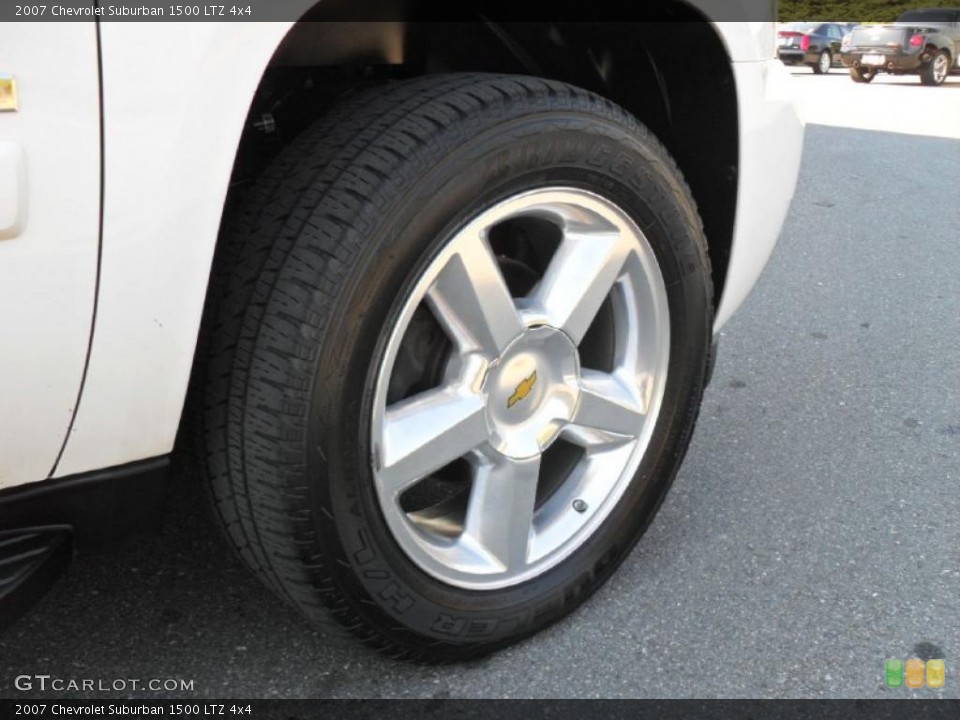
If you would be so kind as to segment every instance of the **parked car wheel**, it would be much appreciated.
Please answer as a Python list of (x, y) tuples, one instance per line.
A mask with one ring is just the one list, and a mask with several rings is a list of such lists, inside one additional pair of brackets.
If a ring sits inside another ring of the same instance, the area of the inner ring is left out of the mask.
[(922, 85), (935, 86), (942, 85), (946, 80), (949, 75), (951, 62), (949, 54), (941, 49), (933, 58), (930, 62), (921, 66), (920, 71), (920, 77)]
[(873, 68), (862, 66), (850, 68), (850, 75), (854, 82), (859, 83), (870, 83), (877, 76), (877, 71)]
[(229, 225), (217, 271), (225, 277), (210, 353), (202, 434), (216, 509), (239, 554), (266, 584), (316, 622), (338, 624), (393, 657), (449, 661), (484, 655), (550, 625), (577, 607), (613, 573), (652, 520), (684, 456), (700, 406), (711, 336), (713, 292), (703, 230), (693, 199), (667, 150), (631, 116), (605, 99), (565, 84), (517, 76), (447, 75), (396, 83), (356, 96), (285, 149)]
[(829, 73), (832, 66), (833, 61), (831, 52), (828, 50), (823, 50), (819, 56), (817, 63), (812, 66), (814, 73), (820, 75)]

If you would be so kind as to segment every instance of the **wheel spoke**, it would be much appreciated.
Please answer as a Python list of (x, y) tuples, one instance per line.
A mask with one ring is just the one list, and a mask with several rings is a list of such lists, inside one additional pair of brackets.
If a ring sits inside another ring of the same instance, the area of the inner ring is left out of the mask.
[(440, 388), (396, 404), (386, 410), (380, 455), (382, 460), (377, 478), (391, 494), (396, 495), (417, 481), (468, 453), (486, 440), (488, 435), (482, 397), (453, 388)]
[[(398, 547), (415, 566), (438, 582), (472, 592), (522, 591), (590, 540), (618, 505), (662, 405), (669, 361), (669, 311), (663, 275), (651, 244), (625, 211), (597, 190), (547, 185), (522, 191), (482, 209), (442, 246), (414, 279), (390, 333), (374, 390), (371, 436), (375, 490), (382, 517)], [(599, 314), (611, 321), (612, 363), (604, 372), (582, 368), (596, 364), (581, 348)], [(429, 311), (449, 341), (432, 353), (425, 347), (433, 337), (422, 313)], [(395, 403), (390, 400), (415, 381), (434, 386), (440, 377), (443, 387)], [(550, 494), (537, 506), (540, 469), (550, 477)], [(411, 354), (410, 367), (398, 366), (403, 353)]]
[(551, 325), (563, 330), (579, 345), (623, 270), (631, 246), (617, 231), (574, 227), (568, 229), (544, 277), (531, 298), (541, 304)]
[(457, 241), (456, 250), (428, 292), (427, 298), (437, 318), (450, 334), (462, 351), (478, 350), (493, 358), (498, 355), (524, 330), (518, 311), (505, 282), (498, 263), (486, 240), (465, 230), (465, 235)]
[(633, 439), (638, 435), (643, 423), (645, 408), (615, 375), (584, 369), (581, 379), (581, 389), (580, 404), (571, 424), (565, 432), (565, 437), (586, 447), (597, 445), (615, 444)]
[(517, 570), (526, 566), (536, 498), (537, 484), (541, 462), (539, 457), (522, 461), (507, 460), (505, 457), (479, 467), (474, 481), (468, 508), (464, 533), (467, 539), (476, 543), (506, 570)]

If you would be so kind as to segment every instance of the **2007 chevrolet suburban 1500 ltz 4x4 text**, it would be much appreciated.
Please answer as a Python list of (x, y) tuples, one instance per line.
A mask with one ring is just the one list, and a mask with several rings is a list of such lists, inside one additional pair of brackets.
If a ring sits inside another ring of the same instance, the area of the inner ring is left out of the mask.
[(611, 576), (650, 523), (686, 454), (720, 330), (744, 300), (772, 252), (796, 186), (803, 134), (784, 67), (776, 58), (774, 7), (750, 23), (721, 20), (711, 9), (671, 0), (657, 6), (673, 22), (495, 21), (480, 8), (463, 22), (342, 20), (326, 0), (286, 22), (16, 22), (0, 25), (0, 347), (0, 615), (7, 621), (39, 595), (78, 549), (109, 543), (144, 524), (161, 505), (162, 481), (175, 446), (190, 446), (225, 534), (258, 578), (315, 622), (343, 629), (393, 657), (445, 661), (479, 656), (526, 637), (571, 612)]

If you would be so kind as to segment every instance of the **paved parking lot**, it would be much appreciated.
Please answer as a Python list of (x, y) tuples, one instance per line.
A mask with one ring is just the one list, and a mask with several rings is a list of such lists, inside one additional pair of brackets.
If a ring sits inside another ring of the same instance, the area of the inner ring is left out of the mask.
[(933, 88), (922, 86), (917, 76), (894, 76), (880, 73), (870, 85), (853, 84), (846, 69), (835, 68), (826, 76), (817, 76), (807, 68), (795, 68), (792, 73), (796, 80), (795, 85), (801, 107), (808, 122), (835, 127), (841, 127), (956, 139), (960, 138), (960, 75), (951, 75), (943, 86)]
[[(839, 70), (822, 79), (798, 69), (797, 83), (810, 126), (800, 186), (786, 232), (766, 274), (744, 309), (724, 330), (719, 366), (686, 464), (663, 510), (633, 555), (606, 588), (574, 616), (532, 640), (479, 663), (452, 667), (420, 667), (386, 661), (353, 644), (331, 645), (252, 580), (224, 547), (206, 517), (202, 496), (183, 474), (174, 479), (164, 531), (110, 556), (82, 559), (30, 615), (0, 637), (0, 696), (16, 696), (12, 680), (19, 674), (46, 674), (66, 678), (191, 678), (197, 697), (883, 697), (916, 695), (960, 698), (960, 140), (960, 77), (943, 88), (920, 88), (916, 79), (879, 79), (871, 86), (855, 86)], [(911, 655), (946, 658), (948, 676), (943, 691), (885, 690), (883, 660)]]

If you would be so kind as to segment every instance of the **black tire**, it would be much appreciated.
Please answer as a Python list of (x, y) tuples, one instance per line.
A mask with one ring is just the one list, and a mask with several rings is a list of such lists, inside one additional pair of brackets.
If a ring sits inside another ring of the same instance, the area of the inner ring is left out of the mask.
[[(812, 67), (814, 74), (820, 75), (828, 73), (833, 61), (831, 52), (828, 50), (823, 50), (818, 58), (818, 62), (813, 64)], [(823, 62), (823, 57), (827, 57), (827, 63)], [(826, 65), (826, 69), (824, 69), (824, 65)]]
[[(611, 102), (562, 83), (514, 76), (446, 75), (398, 83), (354, 96), (293, 143), (270, 167), (239, 211), (226, 223), (215, 271), (220, 275), (204, 379), (205, 398), (200, 430), (215, 506), (227, 534), (245, 562), (262, 581), (315, 622), (336, 625), (393, 657), (424, 661), (453, 661), (481, 656), (536, 632), (574, 610), (612, 574), (651, 522), (685, 455), (699, 410), (711, 341), (712, 285), (702, 225), (690, 193), (673, 161), (648, 130)], [(614, 197), (646, 230), (664, 276), (670, 309), (670, 365), (663, 407), (638, 475), (609, 517), (582, 548), (543, 575), (506, 590), (475, 592), (442, 584), (413, 565), (390, 535), (372, 489), (369, 431), (372, 374), (404, 289), (453, 227), (499, 197), (557, 181)]]
[(878, 73), (875, 69), (862, 66), (850, 67), (850, 75), (853, 81), (857, 83), (871, 83)]
[[(945, 50), (939, 50), (928, 63), (922, 64), (919, 71), (921, 83), (926, 86), (938, 86), (943, 84), (949, 75), (950, 63), (950, 56)], [(946, 65), (946, 71), (938, 74), (938, 69), (944, 62)]]

